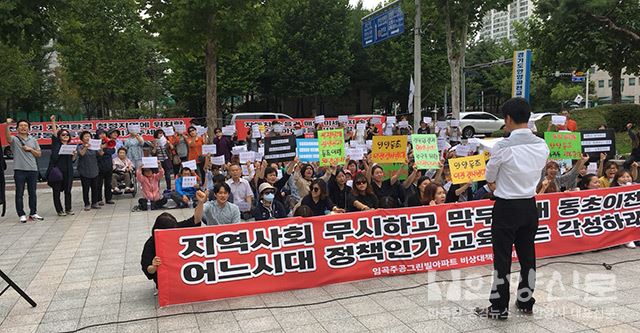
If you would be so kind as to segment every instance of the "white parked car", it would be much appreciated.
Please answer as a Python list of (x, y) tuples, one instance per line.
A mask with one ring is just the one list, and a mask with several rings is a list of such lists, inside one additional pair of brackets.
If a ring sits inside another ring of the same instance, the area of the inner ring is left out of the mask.
[(470, 138), (477, 134), (490, 134), (496, 131), (501, 130), (504, 126), (504, 120), (492, 114), (485, 112), (460, 112), (460, 126), (463, 137)]

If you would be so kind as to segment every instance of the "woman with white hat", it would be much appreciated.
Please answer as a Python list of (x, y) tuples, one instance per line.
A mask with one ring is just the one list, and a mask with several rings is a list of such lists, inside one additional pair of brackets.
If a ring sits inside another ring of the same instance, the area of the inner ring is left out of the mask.
[(256, 221), (283, 218), (287, 216), (286, 210), (282, 203), (273, 199), (275, 199), (276, 188), (268, 183), (266, 182), (259, 185), (259, 201), (256, 206), (254, 210), (254, 217)]

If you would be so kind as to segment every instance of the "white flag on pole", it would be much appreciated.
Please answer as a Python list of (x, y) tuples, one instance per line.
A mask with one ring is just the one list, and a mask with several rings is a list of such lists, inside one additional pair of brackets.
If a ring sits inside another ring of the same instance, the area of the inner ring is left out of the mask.
[(415, 87), (414, 83), (413, 78), (411, 75), (410, 86), (409, 94), (408, 107), (408, 113), (412, 113), (413, 112), (414, 96)]

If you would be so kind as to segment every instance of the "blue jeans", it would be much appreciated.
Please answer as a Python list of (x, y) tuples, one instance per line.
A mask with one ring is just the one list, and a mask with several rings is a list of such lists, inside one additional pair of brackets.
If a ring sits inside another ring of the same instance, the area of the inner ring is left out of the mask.
[(14, 170), (14, 177), (16, 188), (15, 203), (16, 209), (18, 216), (26, 215), (24, 210), (23, 197), (24, 193), (25, 185), (26, 184), (28, 190), (29, 200), (30, 215), (37, 214), (37, 203), (36, 188), (37, 184), (38, 172), (36, 171)]

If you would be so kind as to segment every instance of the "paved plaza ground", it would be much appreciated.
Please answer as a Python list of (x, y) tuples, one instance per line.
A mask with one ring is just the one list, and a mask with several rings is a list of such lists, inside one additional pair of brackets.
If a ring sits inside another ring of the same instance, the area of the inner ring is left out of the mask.
[[(140, 254), (155, 218), (160, 212), (130, 212), (135, 202), (130, 196), (116, 198), (116, 204), (87, 212), (81, 211), (81, 193), (77, 187), (74, 191), (76, 216), (58, 217), (54, 212), (50, 189), (39, 189), (39, 213), (47, 219), (43, 222), (20, 224), (15, 213), (12, 192), (8, 192), (7, 216), (0, 218), (0, 268), (25, 289), (39, 305), (33, 309), (11, 289), (0, 297), (0, 332), (59, 332), (76, 330), (90, 325), (177, 314), (181, 315), (91, 327), (80, 331), (85, 332), (321, 332), (625, 332), (640, 331), (640, 264), (636, 262), (622, 263), (607, 271), (603, 266), (590, 266), (565, 263), (551, 264), (539, 269), (535, 296), (538, 302), (533, 316), (517, 316), (514, 310), (508, 320), (498, 322), (475, 317), (471, 312), (475, 306), (486, 306), (491, 278), (482, 276), (492, 274), (489, 266), (434, 273), (381, 278), (314, 288), (158, 309), (152, 281), (146, 279), (140, 268)], [(640, 249), (616, 248), (560, 258), (540, 260), (539, 264), (560, 261), (598, 263), (640, 259)], [(170, 210), (178, 219), (187, 218), (192, 210)], [(465, 280), (460, 282), (434, 283), (424, 286), (425, 282), (442, 279)], [(0, 280), (0, 289), (4, 289), (5, 283)], [(264, 308), (251, 311), (245, 308)]]

